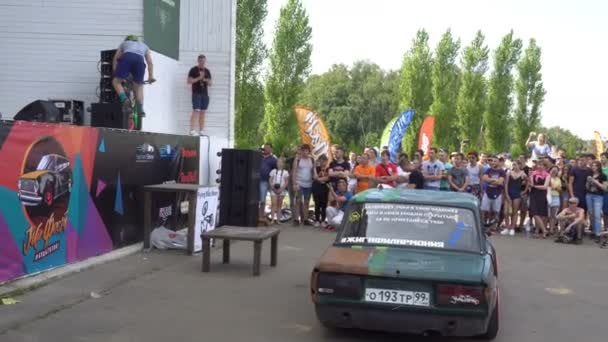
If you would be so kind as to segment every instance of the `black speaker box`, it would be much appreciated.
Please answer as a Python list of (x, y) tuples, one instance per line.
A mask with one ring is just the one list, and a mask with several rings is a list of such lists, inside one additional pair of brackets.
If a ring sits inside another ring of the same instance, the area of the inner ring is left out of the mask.
[(83, 125), (84, 121), (84, 102), (76, 100), (49, 99), (59, 111), (60, 115), (60, 122), (67, 123), (77, 125)]
[(259, 175), (262, 157), (261, 152), (252, 150), (223, 149), (221, 157), (220, 206), (220, 225), (251, 226), (256, 226), (258, 217), (259, 185), (260, 179)]
[(59, 111), (52, 102), (43, 100), (36, 100), (27, 105), (22, 109), (14, 116), (14, 120), (31, 121), (42, 122), (57, 123), (61, 123), (61, 115)]
[(91, 126), (96, 127), (118, 128), (123, 129), (128, 129), (128, 115), (124, 115), (122, 111), (122, 107), (121, 103), (91, 103)]

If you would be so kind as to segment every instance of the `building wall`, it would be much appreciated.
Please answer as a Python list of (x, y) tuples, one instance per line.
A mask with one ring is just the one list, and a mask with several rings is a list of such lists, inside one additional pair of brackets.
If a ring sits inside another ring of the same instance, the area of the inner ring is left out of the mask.
[[(99, 70), (98, 72), (99, 51), (116, 48), (126, 34), (143, 35), (143, 0), (105, 0), (100, 2), (89, 0), (0, 0), (0, 110), (4, 118), (10, 118), (31, 101), (51, 98), (74, 99), (85, 101), (87, 107), (98, 100)], [(146, 111), (148, 115), (144, 121), (143, 130), (163, 133), (188, 134), (191, 108), (190, 91), (186, 81), (187, 70), (196, 63), (196, 56), (202, 53), (207, 55), (208, 65), (213, 77), (213, 85), (210, 90), (211, 101), (208, 113), (205, 134), (223, 141), (232, 146), (233, 142), (234, 102), (234, 27), (236, 0), (180, 0), (180, 57), (177, 61), (154, 52), (153, 57), (157, 83), (146, 86)], [(91, 122), (87, 114), (85, 122)]]

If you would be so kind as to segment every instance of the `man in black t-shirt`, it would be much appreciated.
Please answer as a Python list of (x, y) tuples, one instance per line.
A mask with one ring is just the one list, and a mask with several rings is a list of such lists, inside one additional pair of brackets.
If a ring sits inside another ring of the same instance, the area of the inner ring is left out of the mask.
[(587, 185), (587, 178), (592, 175), (592, 171), (587, 165), (587, 160), (586, 156), (579, 156), (577, 165), (571, 168), (569, 176), (569, 180), (568, 189), (570, 197), (575, 197), (579, 199), (578, 207), (583, 209), (586, 211), (588, 210), (586, 200), (580, 200), (586, 198), (587, 192), (586, 183)]
[(330, 182), (336, 192), (337, 190), (337, 183), (339, 179), (344, 179), (348, 183), (348, 179), (351, 170), (349, 161), (344, 160), (344, 149), (338, 145), (332, 146), (333, 159), (329, 166), (329, 170)]
[(205, 113), (208, 107), (209, 103), (208, 87), (212, 85), (210, 70), (206, 68), (206, 57), (203, 55), (198, 55), (198, 64), (189, 70), (188, 77), (188, 84), (192, 84), (192, 99), (193, 111), (191, 115), (190, 126), (191, 128), (190, 135), (203, 135), (204, 119)]

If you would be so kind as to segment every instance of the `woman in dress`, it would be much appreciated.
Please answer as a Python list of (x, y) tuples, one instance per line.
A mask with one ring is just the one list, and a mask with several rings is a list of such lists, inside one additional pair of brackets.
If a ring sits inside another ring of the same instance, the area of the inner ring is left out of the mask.
[(529, 179), (530, 193), (530, 216), (533, 218), (536, 231), (535, 237), (545, 238), (547, 237), (546, 224), (548, 213), (547, 191), (550, 187), (550, 183), (551, 179), (549, 174), (546, 169), (546, 162), (539, 162), (536, 169), (531, 174)]
[(522, 199), (522, 188), (524, 188), (528, 178), (522, 168), (522, 164), (518, 159), (512, 163), (512, 170), (508, 172), (506, 180), (506, 193), (505, 212), (505, 220), (507, 224), (507, 228), (500, 233), (504, 235), (508, 234), (512, 236), (514, 235), (521, 203)]

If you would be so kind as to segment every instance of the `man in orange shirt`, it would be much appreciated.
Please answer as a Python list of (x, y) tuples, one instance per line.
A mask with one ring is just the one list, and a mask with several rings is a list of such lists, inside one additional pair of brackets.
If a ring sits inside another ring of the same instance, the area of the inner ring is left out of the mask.
[(370, 186), (370, 182), (375, 182), (375, 167), (369, 163), (370, 154), (364, 153), (361, 157), (361, 163), (355, 168), (354, 173), (355, 177), (357, 180), (356, 194), (357, 193), (367, 190)]

